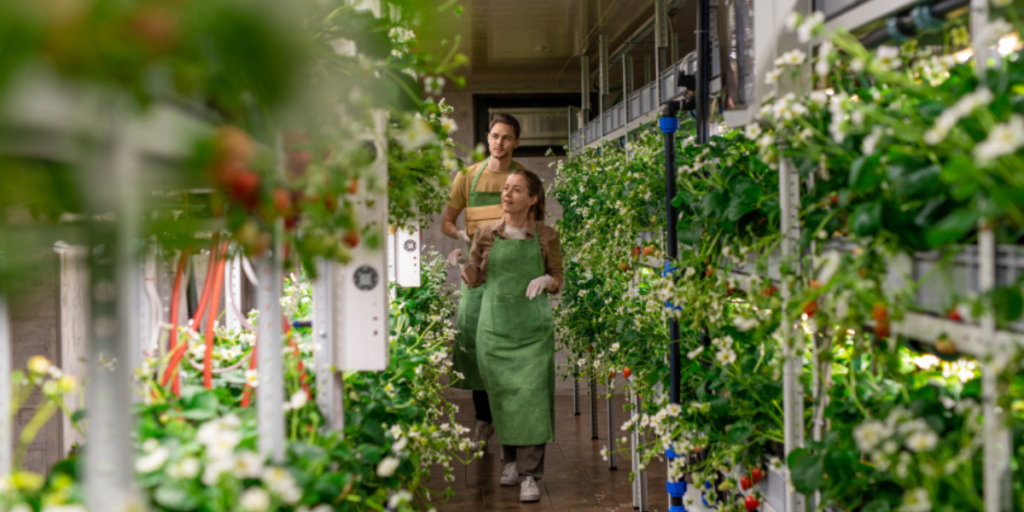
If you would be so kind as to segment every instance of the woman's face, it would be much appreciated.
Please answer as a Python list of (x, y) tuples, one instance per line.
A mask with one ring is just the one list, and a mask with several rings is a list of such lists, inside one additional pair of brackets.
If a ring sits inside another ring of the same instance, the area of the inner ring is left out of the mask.
[(537, 196), (530, 196), (528, 182), (525, 176), (517, 174), (512, 174), (507, 179), (502, 194), (502, 204), (504, 212), (513, 215), (522, 213), (528, 210), (538, 200)]

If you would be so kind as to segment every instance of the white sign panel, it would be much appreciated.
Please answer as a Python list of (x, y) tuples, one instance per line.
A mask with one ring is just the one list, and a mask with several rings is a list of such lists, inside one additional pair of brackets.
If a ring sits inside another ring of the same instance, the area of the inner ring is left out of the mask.
[(395, 250), (397, 262), (397, 283), (403, 287), (421, 287), (421, 232), (418, 227), (410, 230), (398, 230)]

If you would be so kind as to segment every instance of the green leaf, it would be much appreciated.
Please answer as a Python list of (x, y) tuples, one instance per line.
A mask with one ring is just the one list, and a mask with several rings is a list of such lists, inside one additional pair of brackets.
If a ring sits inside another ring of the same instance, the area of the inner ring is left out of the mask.
[(185, 490), (179, 487), (170, 485), (160, 485), (155, 491), (153, 495), (154, 501), (163, 508), (171, 510), (192, 510), (198, 507), (198, 501)]
[(952, 243), (962, 240), (968, 233), (976, 228), (981, 213), (972, 209), (966, 209), (957, 211), (947, 216), (929, 229), (926, 235), (926, 240), (931, 247)]
[(891, 508), (890, 504), (886, 500), (882, 499), (875, 499), (864, 506), (861, 510), (863, 512), (889, 512)]
[(733, 424), (728, 430), (726, 436), (726, 442), (729, 444), (740, 444), (750, 436), (753, 431), (753, 425), (744, 420)]
[(820, 454), (811, 454), (805, 451), (798, 456), (794, 458), (798, 451), (794, 449), (789, 458), (789, 464), (793, 486), (800, 492), (804, 494), (810, 494), (819, 489), (822, 485), (824, 474), (824, 457)]
[(1001, 287), (993, 289), (991, 293), (992, 306), (995, 312), (997, 321), (1004, 323), (1013, 322), (1020, 318), (1024, 312), (1024, 299), (1019, 288), (1013, 287)]
[(851, 165), (849, 177), (849, 186), (855, 192), (861, 192), (868, 191), (874, 188), (882, 181), (883, 177), (879, 169), (879, 156), (874, 155), (870, 156), (863, 156), (855, 160)]
[(728, 199), (724, 192), (715, 190), (705, 195), (701, 198), (701, 204), (704, 216), (710, 218), (720, 217), (723, 215), (728, 204)]
[(948, 190), (953, 197), (960, 200), (964, 200), (975, 194), (980, 186), (977, 177), (980, 175), (971, 158), (962, 155), (951, 158), (942, 169), (940, 176), (943, 181), (950, 185)]
[(209, 391), (205, 391), (200, 393), (196, 393), (191, 400), (186, 401), (188, 407), (179, 414), (186, 419), (201, 421), (212, 419), (218, 415), (218, 407), (220, 402), (215, 393)]
[(851, 230), (855, 235), (862, 236), (871, 236), (877, 233), (881, 223), (881, 204), (877, 203), (860, 204), (854, 210), (850, 224)]

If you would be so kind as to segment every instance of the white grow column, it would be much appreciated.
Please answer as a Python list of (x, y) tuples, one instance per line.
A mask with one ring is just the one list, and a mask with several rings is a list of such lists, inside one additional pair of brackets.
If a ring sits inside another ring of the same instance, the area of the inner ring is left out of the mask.
[[(783, 374), (784, 436), (786, 456), (804, 444), (803, 395), (800, 374), (802, 370), (802, 352), (804, 343), (801, 333), (785, 321), (782, 329), (785, 341)], [(795, 255), (799, 238), (798, 213), (799, 203), (799, 175), (788, 161), (784, 160), (780, 163), (780, 197), (782, 220), (782, 255), (784, 260), (788, 260)], [(805, 510), (806, 498), (795, 490), (786, 488), (785, 511), (790, 512), (799, 512)], [(782, 289), (783, 298), (788, 299), (790, 291), (784, 281)]]
[[(259, 385), (256, 391), (256, 405), (258, 424), (258, 447), (261, 454), (277, 464), (283, 462), (285, 455), (285, 420), (283, 412), (285, 389), (282, 350), (282, 310), (280, 302), (283, 292), (282, 256), (284, 251), (284, 219), (277, 219), (273, 226), (273, 243), (270, 252), (258, 258), (256, 265), (258, 284), (257, 300), (258, 310), (257, 341), (257, 361)], [(275, 146), (279, 173), (283, 173), (284, 154), (282, 137), (278, 134)]]
[(397, 283), (398, 279), (397, 274), (396, 247), (397, 243), (397, 228), (390, 228), (387, 239), (388, 275), (389, 282)]
[[(985, 510), (989, 512), (999, 512), (1012, 509), (1012, 477), (1010, 469), (1012, 453), (1012, 436), (1006, 425), (1006, 412), (998, 403), (998, 398), (1006, 391), (999, 385), (999, 378), (1007, 357), (1004, 347), (1000, 347), (996, 340), (995, 317), (990, 313), (981, 318), (982, 344), (988, 346), (987, 361), (982, 368), (983, 415), (984, 419), (984, 440), (983, 495)], [(985, 38), (990, 20), (988, 0), (970, 0), (970, 23), (974, 61), (978, 74), (983, 74), (988, 66), (990, 58), (995, 58), (996, 66), (1001, 64), (999, 54), (991, 50)], [(979, 229), (978, 244), (979, 270), (979, 293), (984, 294), (996, 287), (996, 268), (997, 248), (994, 232), (982, 222)]]
[[(101, 153), (91, 167), (82, 171), (90, 173), (88, 191), (92, 211), (116, 211), (115, 224), (94, 221), (91, 227), (90, 270), (91, 320), (88, 331), (88, 359), (94, 370), (87, 387), (89, 410), (88, 450), (84, 458), (85, 501), (89, 509), (119, 512), (137, 509), (140, 505), (133, 483), (133, 416), (131, 410), (133, 390), (131, 362), (138, 342), (138, 281), (140, 274), (136, 257), (141, 205), (137, 184), (140, 157), (134, 135), (123, 116), (110, 115), (110, 149)], [(114, 183), (114, 187), (102, 185)]]
[[(12, 359), (11, 326), (7, 306), (5, 293), (0, 290), (0, 399), (3, 403), (8, 404), (12, 393), (11, 381)], [(12, 468), (12, 418), (9, 407), (0, 408), (0, 477), (9, 474)], [(0, 262), (2, 262), (2, 255), (0, 255)]]
[[(421, 266), (421, 231), (418, 226), (407, 229), (399, 229), (395, 236), (396, 241), (393, 253), (395, 254), (398, 285), (404, 287), (418, 287), (422, 285)], [(389, 256), (393, 252), (389, 250)]]
[[(336, 371), (353, 370), (385, 370), (389, 361), (389, 331), (388, 316), (390, 299), (388, 293), (388, 206), (386, 185), (388, 180), (386, 135), (387, 115), (384, 111), (373, 112), (373, 129), (369, 136), (375, 155), (370, 171), (361, 177), (355, 202), (356, 223), (364, 226), (362, 242), (352, 249), (352, 260), (331, 272), (332, 313), (331, 317), (334, 327), (329, 330), (333, 347), (333, 366)], [(354, 55), (357, 49), (352, 41), (341, 39), (331, 42), (335, 51), (343, 55)], [(379, 0), (362, 0), (356, 6), (372, 11), (376, 17), (381, 16), (381, 4)]]
[(334, 346), (335, 332), (342, 326), (333, 319), (335, 309), (333, 287), (335, 277), (340, 271), (340, 266), (327, 260), (320, 260), (317, 267), (318, 277), (313, 286), (313, 325), (315, 342), (320, 348), (314, 353), (317, 391), (316, 402), (326, 421), (325, 430), (342, 432), (344, 427), (344, 408), (343, 383), (341, 375), (334, 366)]
[[(386, 192), (387, 174), (386, 144), (383, 135), (386, 124), (385, 112), (374, 113), (375, 121), (374, 143), (376, 156), (369, 175), (362, 178), (356, 203), (356, 214), (359, 222), (365, 224), (363, 242), (352, 249), (352, 260), (332, 276), (334, 319), (337, 323), (334, 332), (334, 366), (339, 370), (385, 370), (389, 361), (389, 302), (387, 276), (388, 259), (386, 246), (388, 205)], [(378, 247), (371, 247), (367, 240), (379, 240)]]

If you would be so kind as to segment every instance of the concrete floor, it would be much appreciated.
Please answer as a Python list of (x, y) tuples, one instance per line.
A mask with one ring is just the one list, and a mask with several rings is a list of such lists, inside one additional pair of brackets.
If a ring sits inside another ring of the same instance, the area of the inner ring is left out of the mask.
[[(599, 452), (608, 444), (607, 400), (598, 399), (598, 440), (592, 440), (589, 396), (581, 389), (581, 415), (573, 416), (573, 395), (556, 395), (556, 427), (555, 442), (547, 445), (544, 478), (538, 482), (542, 495), (541, 502), (525, 504), (519, 502), (519, 487), (503, 487), (498, 484), (502, 468), (497, 436), (482, 458), (466, 466), (456, 467), (456, 480), (450, 484), (455, 494), (451, 500), (437, 508), (439, 512), (511, 511), (516, 510), (569, 512), (614, 511), (633, 511), (628, 435), (619, 428), (627, 417), (621, 406), (624, 402), (621, 395), (615, 398), (615, 436), (627, 439), (615, 456), (619, 470), (611, 471)], [(648, 480), (651, 512), (667, 511), (667, 497), (664, 490), (665, 464), (654, 461), (648, 471)], [(475, 424), (472, 401), (469, 393), (455, 390), (449, 399), (459, 406), (459, 422), (471, 428)], [(436, 471), (429, 487), (441, 491), (448, 486), (440, 477), (441, 473)]]

